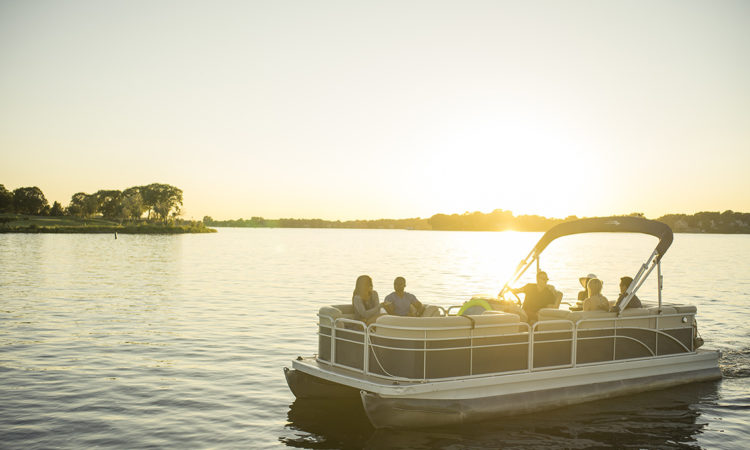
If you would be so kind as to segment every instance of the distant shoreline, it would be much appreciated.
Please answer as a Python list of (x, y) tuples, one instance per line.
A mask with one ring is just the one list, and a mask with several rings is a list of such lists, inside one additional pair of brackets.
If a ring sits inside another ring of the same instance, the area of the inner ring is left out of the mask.
[[(511, 211), (496, 210), (491, 213), (477, 212), (451, 215), (437, 214), (429, 218), (419, 218), (335, 221), (319, 219), (265, 219), (261, 217), (252, 217), (251, 219), (215, 220), (209, 216), (204, 217), (203, 224), (214, 227), (255, 228), (299, 228), (322, 229), (391, 229), (445, 231), (494, 231), (545, 232), (557, 224), (578, 219), (575, 215), (562, 219), (531, 215), (514, 216)], [(730, 211), (722, 212), (701, 212), (690, 215), (682, 214), (668, 214), (655, 219), (668, 225), (676, 233), (717, 234), (750, 234), (750, 213), (742, 213)], [(645, 217), (641, 213), (633, 213), (628, 216)]]
[[(221, 221), (214, 220), (207, 216), (201, 221), (176, 219), (167, 223), (159, 221), (126, 221), (121, 223), (100, 217), (86, 218), (67, 216), (39, 216), (8, 214), (0, 214), (0, 233), (18, 233), (37, 234), (41, 233), (66, 234), (176, 234), (217, 232), (215, 228), (293, 228), (316, 229), (389, 229), (435, 231), (471, 231), (496, 232), (500, 231), (543, 232), (560, 223), (578, 219), (574, 216), (560, 219), (537, 216), (515, 216), (509, 211), (497, 210), (488, 214), (478, 212), (452, 215), (438, 214), (428, 218), (389, 219), (341, 221), (331, 221), (319, 219), (265, 219), (261, 217)], [(750, 213), (724, 212), (700, 212), (692, 215), (676, 214), (665, 215), (655, 220), (669, 225), (675, 233), (710, 234), (750, 234)]]
[[(316, 229), (339, 230), (388, 230), (411, 231), (421, 231), (452, 232), (456, 231), (467, 232), (503, 232), (542, 233), (547, 230), (516, 230), (512, 229), (498, 230), (438, 230), (424, 229), (390, 228), (383, 227), (379, 228), (343, 227), (290, 227), (268, 226), (247, 226), (225, 225), (211, 225), (216, 228), (256, 228), (279, 229)], [(676, 234), (691, 234), (716, 235), (721, 234), (725, 235), (740, 234), (750, 234), (750, 232), (729, 232), (707, 231), (672, 231)]]
[(208, 227), (200, 221), (177, 221), (171, 224), (153, 222), (119, 223), (100, 218), (84, 219), (66, 216), (60, 217), (2, 214), (0, 218), (0, 233), (53, 234), (170, 234), (212, 233), (217, 231)]
[(98, 227), (94, 228), (78, 227), (34, 227), (10, 229), (0, 228), (0, 234), (86, 234), (165, 234), (171, 235), (176, 234), (214, 233), (218, 230), (208, 228), (198, 231), (185, 228), (180, 226), (151, 228), (152, 227)]

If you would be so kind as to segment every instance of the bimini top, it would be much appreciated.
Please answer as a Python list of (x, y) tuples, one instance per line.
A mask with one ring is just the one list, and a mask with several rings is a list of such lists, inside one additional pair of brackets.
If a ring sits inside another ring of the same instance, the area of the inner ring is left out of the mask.
[(656, 248), (657, 253), (656, 262), (661, 259), (673, 241), (673, 233), (670, 227), (664, 223), (639, 217), (625, 216), (627, 217), (602, 217), (576, 220), (559, 224), (547, 231), (533, 249), (532, 254), (536, 257), (554, 240), (564, 236), (583, 233), (600, 232), (623, 232), (648, 234), (656, 237), (660, 240)]

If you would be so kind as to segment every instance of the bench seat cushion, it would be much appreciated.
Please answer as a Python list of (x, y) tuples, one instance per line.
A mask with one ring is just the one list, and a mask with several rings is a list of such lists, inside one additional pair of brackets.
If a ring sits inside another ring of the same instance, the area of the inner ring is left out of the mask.
[(469, 317), (463, 316), (423, 317), (405, 317), (389, 315), (380, 316), (376, 321), (375, 334), (392, 337), (425, 338), (445, 338), (477, 336), (487, 336), (501, 334), (518, 333), (520, 320), (518, 315), (505, 313), (497, 313), (495, 314), (478, 315)]

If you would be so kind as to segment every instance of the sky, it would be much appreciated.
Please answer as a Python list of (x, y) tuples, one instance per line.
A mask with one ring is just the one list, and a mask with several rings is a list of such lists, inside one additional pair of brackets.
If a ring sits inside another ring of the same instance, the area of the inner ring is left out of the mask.
[(49, 200), (68, 204), (73, 193), (126, 188), (160, 181), (183, 189), (185, 218), (235, 219), (241, 217), (351, 219), (403, 218), (499, 209), (555, 217), (643, 213), (648, 217), (703, 211), (750, 211), (750, 2), (744, 1), (323, 1), (108, 1), (0, 1), (0, 183), (9, 189), (38, 185)]

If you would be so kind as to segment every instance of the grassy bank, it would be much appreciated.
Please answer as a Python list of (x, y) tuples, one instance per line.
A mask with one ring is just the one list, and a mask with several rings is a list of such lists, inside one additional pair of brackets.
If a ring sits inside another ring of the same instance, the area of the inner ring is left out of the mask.
[(0, 233), (110, 233), (133, 234), (171, 234), (194, 233), (205, 233), (216, 232), (216, 230), (206, 227), (201, 221), (183, 221), (179, 220), (172, 224), (140, 222), (129, 222), (121, 223), (101, 218), (92, 218), (84, 219), (68, 216), (51, 217), (45, 216), (33, 216), (10, 214), (0, 214)]

